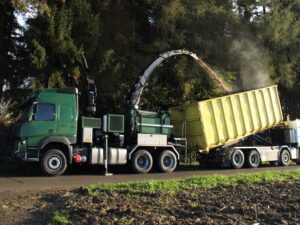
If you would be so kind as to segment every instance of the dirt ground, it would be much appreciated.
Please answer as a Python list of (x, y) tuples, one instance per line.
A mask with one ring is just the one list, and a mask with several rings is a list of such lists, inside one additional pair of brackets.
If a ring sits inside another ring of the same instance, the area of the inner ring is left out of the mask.
[(164, 193), (148, 193), (120, 192), (103, 191), (101, 195), (97, 196), (92, 196), (88, 194), (87, 189), (56, 190), (40, 191), (22, 191), (12, 192), (8, 191), (0, 192), (0, 225), (21, 224), (27, 225), (46, 224), (49, 222), (54, 211), (60, 211), (69, 218), (70, 224), (175, 224), (300, 224), (300, 180), (288, 180), (283, 182), (264, 182), (248, 185), (241, 183), (235, 186), (221, 186), (207, 190), (203, 189), (197, 189), (193, 191), (183, 191), (179, 193), (168, 194)]

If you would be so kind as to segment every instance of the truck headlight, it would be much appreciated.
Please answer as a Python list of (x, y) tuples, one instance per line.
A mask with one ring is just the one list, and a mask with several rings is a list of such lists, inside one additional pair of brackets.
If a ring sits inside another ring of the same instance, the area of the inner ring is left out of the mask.
[(19, 142), (18, 141), (17, 148), (14, 153), (16, 154), (16, 153), (20, 152), (20, 147), (21, 143)]
[(15, 153), (19, 153), (20, 151), (22, 151), (20, 152), (25, 151), (26, 147), (27, 141), (28, 140), (24, 139), (20, 141), (19, 140), (16, 151), (15, 152)]

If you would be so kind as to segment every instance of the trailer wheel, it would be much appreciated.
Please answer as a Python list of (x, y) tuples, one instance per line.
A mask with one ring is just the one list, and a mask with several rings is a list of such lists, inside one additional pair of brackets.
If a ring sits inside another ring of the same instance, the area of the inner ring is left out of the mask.
[(279, 160), (279, 164), (282, 166), (288, 166), (288, 165), (290, 161), (290, 155), (288, 150), (284, 149), (283, 151), (282, 149)]
[(64, 173), (67, 167), (67, 163), (66, 158), (63, 152), (57, 149), (51, 149), (44, 153), (41, 159), (40, 164), (42, 171), (45, 175), (52, 176), (58, 176)]
[(172, 172), (176, 169), (177, 163), (177, 158), (175, 154), (171, 151), (170, 150), (166, 150), (162, 152), (161, 152), (158, 158), (158, 169), (162, 172), (167, 173)]
[(140, 150), (135, 153), (134, 154), (132, 158), (132, 166), (135, 172), (136, 171), (138, 173), (144, 174), (149, 172), (152, 168), (153, 164), (153, 160), (151, 154), (146, 150)]
[(232, 154), (231, 159), (231, 166), (235, 169), (240, 169), (244, 164), (245, 159), (244, 154), (240, 149), (235, 149)]
[(259, 153), (255, 150), (251, 150), (247, 155), (246, 162), (247, 166), (251, 168), (257, 168), (260, 164), (260, 157)]

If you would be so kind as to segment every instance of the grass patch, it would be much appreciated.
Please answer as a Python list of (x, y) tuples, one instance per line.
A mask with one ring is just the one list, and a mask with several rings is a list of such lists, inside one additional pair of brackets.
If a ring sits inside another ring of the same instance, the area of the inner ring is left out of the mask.
[(164, 180), (152, 180), (146, 181), (115, 184), (91, 185), (87, 188), (90, 195), (97, 195), (101, 194), (103, 190), (116, 191), (145, 192), (177, 192), (183, 190), (190, 190), (198, 188), (212, 188), (221, 185), (235, 185), (241, 182), (248, 184), (250, 183), (266, 181), (283, 181), (289, 179), (300, 179), (300, 170), (290, 170), (286, 171), (273, 171), (263, 172), (251, 174), (240, 174), (228, 176), (220, 175), (198, 176), (193, 177), (184, 179)]
[(68, 217), (61, 213), (57, 211), (56, 210), (53, 214), (53, 215), (50, 222), (46, 225), (64, 225), (70, 223), (70, 221)]

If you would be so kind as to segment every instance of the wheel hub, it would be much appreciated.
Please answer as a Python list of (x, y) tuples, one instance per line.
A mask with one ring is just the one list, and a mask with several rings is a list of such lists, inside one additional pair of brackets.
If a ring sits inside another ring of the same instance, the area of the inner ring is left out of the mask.
[(238, 164), (242, 163), (242, 159), (241, 155), (237, 154), (235, 154), (234, 159), (237, 164)]
[(250, 158), (252, 164), (257, 164), (258, 162), (258, 156), (256, 155), (252, 155)]
[(165, 156), (167, 157), (164, 157), (163, 161), (163, 165), (168, 168), (172, 168), (174, 164), (174, 160), (169, 156)]
[(149, 164), (148, 158), (144, 157), (146, 156), (142, 156), (138, 158), (137, 163), (139, 167), (145, 169), (143, 168), (148, 168)]
[(289, 156), (286, 154), (283, 155), (283, 160), (284, 162), (288, 162), (289, 160)]
[(48, 164), (49, 168), (53, 170), (57, 170), (61, 165), (61, 161), (59, 157), (55, 156), (51, 157), (48, 161)]

